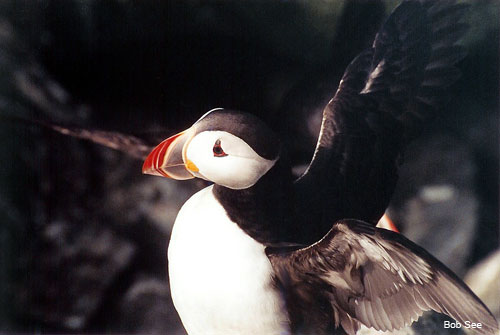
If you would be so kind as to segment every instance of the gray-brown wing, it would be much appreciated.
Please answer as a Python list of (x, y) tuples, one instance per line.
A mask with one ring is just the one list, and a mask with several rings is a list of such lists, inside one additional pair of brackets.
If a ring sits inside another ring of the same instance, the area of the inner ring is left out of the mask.
[[(359, 55), (346, 70), (335, 96), (324, 109), (322, 126), (314, 156), (306, 172), (295, 182), (296, 204), (298, 220), (302, 226), (310, 220), (319, 224), (318, 233), (311, 242), (318, 240), (330, 228), (331, 222), (348, 217), (376, 223), (384, 212), (390, 200), (397, 178), (397, 168), (405, 145), (419, 134), (424, 126), (435, 116), (449, 92), (448, 87), (458, 79), (460, 73), (454, 65), (465, 56), (464, 50), (456, 41), (465, 34), (466, 26), (462, 22), (466, 6), (455, 1), (445, 1), (407, 0), (395, 9), (375, 38), (373, 46)], [(378, 195), (373, 197), (375, 190)]]
[(361, 324), (382, 331), (398, 329), (411, 324), (425, 311), (431, 310), (448, 315), (462, 324), (468, 321), (482, 324), (482, 328), (474, 330), (480, 334), (498, 334), (498, 323), (487, 308), (465, 284), (441, 263), (421, 248), (399, 234), (382, 229), (375, 228), (365, 222), (354, 220), (344, 220), (337, 223), (323, 239), (309, 247), (293, 251), (277, 253), (267, 252), (279, 280), (285, 290), (292, 290), (292, 296), (306, 296), (308, 292), (319, 291), (331, 302), (331, 318), (336, 327), (342, 326), (347, 333), (354, 335)]

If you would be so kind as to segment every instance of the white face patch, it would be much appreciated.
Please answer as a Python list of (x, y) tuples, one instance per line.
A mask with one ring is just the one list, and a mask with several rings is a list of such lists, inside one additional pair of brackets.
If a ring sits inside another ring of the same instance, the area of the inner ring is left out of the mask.
[[(232, 189), (244, 189), (253, 186), (275, 163), (277, 159), (273, 160), (268, 160), (260, 156), (242, 139), (227, 132), (221, 131), (205, 131), (196, 135), (188, 144), (185, 157), (194, 163), (200, 171), (192, 173), (197, 177), (202, 178)], [(227, 156), (219, 157), (214, 156), (213, 148), (216, 142), (219, 142), (222, 149)]]

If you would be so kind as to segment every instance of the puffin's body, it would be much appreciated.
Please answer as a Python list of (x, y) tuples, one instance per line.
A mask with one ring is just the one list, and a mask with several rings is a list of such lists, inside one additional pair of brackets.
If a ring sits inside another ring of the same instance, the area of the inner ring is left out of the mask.
[(174, 303), (188, 334), (315, 334), (355, 334), (361, 325), (384, 331), (398, 329), (409, 325), (428, 309), (446, 314), (463, 324), (470, 322), (483, 324), (476, 331), (482, 334), (498, 334), (498, 324), (486, 307), (460, 279), (427, 252), (399, 234), (374, 227), (386, 209), (397, 179), (397, 169), (405, 146), (436, 113), (446, 88), (458, 78), (458, 71), (454, 66), (464, 55), (457, 43), (465, 28), (460, 22), (465, 6), (451, 1), (409, 0), (403, 2), (391, 15), (377, 35), (372, 47), (362, 52), (347, 68), (335, 95), (325, 108), (321, 130), (314, 156), (305, 173), (297, 180), (292, 179), (284, 145), (272, 130), (253, 115), (237, 111), (215, 109), (205, 114), (187, 130), (165, 140), (152, 150), (143, 164), (143, 173), (178, 179), (201, 178), (215, 183), (191, 197), (182, 208), (175, 222), (168, 251), (170, 285)]
[(147, 173), (183, 179), (198, 177), (219, 182), (196, 193), (182, 207), (175, 221), (168, 250), (169, 276), (173, 301), (188, 334), (346, 334), (354, 335), (362, 324), (380, 330), (394, 330), (409, 325), (426, 310), (434, 310), (448, 315), (462, 322), (482, 323), (481, 334), (495, 334), (497, 327), (495, 319), (480, 300), (447, 268), (424, 250), (399, 234), (377, 228), (373, 224), (353, 219), (338, 220), (320, 240), (308, 247), (303, 244), (312, 238), (306, 231), (313, 231), (297, 212), (302, 207), (293, 205), (294, 201), (302, 201), (288, 173), (289, 167), (279, 159), (282, 149), (276, 136), (259, 119), (242, 112), (217, 109), (206, 114), (189, 129), (164, 141), (153, 150), (146, 160), (143, 169)]
[(174, 225), (168, 250), (169, 277), (173, 301), (189, 334), (249, 334), (289, 334), (288, 318), (284, 301), (274, 281), (272, 265), (265, 252), (265, 246), (252, 238), (227, 216), (226, 212), (214, 195), (212, 185), (192, 196), (181, 209)]

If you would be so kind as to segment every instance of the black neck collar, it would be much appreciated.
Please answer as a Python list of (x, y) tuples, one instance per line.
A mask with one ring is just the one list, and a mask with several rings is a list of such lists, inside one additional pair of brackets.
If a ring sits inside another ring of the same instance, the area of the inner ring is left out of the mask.
[(249, 188), (240, 190), (236, 190), (215, 184), (213, 190), (215, 196), (225, 209), (230, 219), (237, 224), (246, 233), (257, 241), (265, 245), (269, 245), (281, 242), (289, 241), (289, 236), (292, 217), (290, 209), (292, 190), (292, 180), (289, 167), (282, 163), (280, 158), (276, 163), (256, 184)]

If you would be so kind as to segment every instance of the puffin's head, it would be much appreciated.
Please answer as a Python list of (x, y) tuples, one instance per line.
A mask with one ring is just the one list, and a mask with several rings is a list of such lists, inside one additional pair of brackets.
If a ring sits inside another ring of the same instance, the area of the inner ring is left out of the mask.
[(280, 149), (280, 143), (275, 133), (259, 119), (253, 115), (237, 111), (219, 109), (210, 110), (188, 129), (161, 142), (147, 157), (142, 168), (143, 173), (182, 180), (198, 177), (232, 189), (244, 189), (252, 186), (273, 167), (279, 157)]

